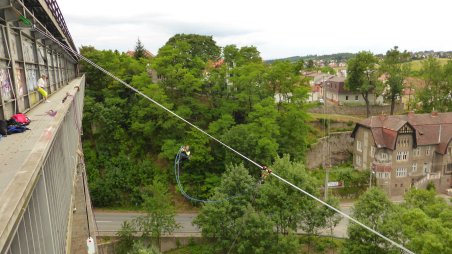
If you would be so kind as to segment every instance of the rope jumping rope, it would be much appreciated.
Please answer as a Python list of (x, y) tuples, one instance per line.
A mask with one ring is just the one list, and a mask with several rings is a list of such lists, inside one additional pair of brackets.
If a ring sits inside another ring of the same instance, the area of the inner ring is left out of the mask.
[(117, 77), (69, 47), (65, 45), (56, 39), (51, 35), (41, 30), (34, 25), (33, 24), (33, 29), (54, 42), (64, 49), (79, 57), (115, 80), (119, 82), (130, 89), (153, 103), (169, 113), (217, 142), (238, 155), (244, 159), (250, 162), (262, 170), (267, 170), (268, 174), (273, 176), (292, 187), (312, 198), (322, 204), (352, 221), (385, 240), (407, 253), (414, 254), (414, 253), (402, 245), (392, 240), (375, 230), (362, 223), (357, 220), (334, 207), (304, 190), (293, 184), (281, 177), (276, 174), (266, 167), (261, 165), (242, 154), (229, 146), (180, 116), (135, 88)]
[(175, 159), (174, 166), (175, 175), (177, 184), (182, 195), (188, 199), (196, 202), (211, 203), (215, 203), (224, 202), (238, 197), (241, 195), (238, 195), (222, 199), (217, 200), (201, 199), (195, 198), (186, 193), (184, 189), (180, 180), (180, 175), (181, 159), (182, 147), (181, 147)]

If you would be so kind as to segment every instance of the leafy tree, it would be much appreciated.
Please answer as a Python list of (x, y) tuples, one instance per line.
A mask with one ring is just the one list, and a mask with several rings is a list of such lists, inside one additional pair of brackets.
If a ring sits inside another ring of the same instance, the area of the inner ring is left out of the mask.
[(117, 235), (119, 239), (116, 246), (116, 250), (118, 254), (127, 254), (129, 249), (130, 249), (131, 243), (132, 245), (134, 241), (134, 237), (133, 235), (135, 231), (133, 224), (127, 221), (124, 221), (121, 226), (121, 228), (117, 233)]
[(236, 237), (236, 249), (234, 245), (230, 246), (238, 251), (236, 252), (245, 254), (250, 253), (269, 253), (273, 248), (275, 252), (277, 250), (274, 245), (277, 236), (273, 232), (273, 228), (274, 224), (268, 217), (262, 214), (258, 213), (250, 206), (248, 206), (243, 216), (239, 219), (238, 226), (240, 229)]
[(323, 66), (325, 67), (321, 67), (320, 70), (322, 73), (326, 73), (329, 74), (334, 75), (336, 74), (336, 70), (333, 68), (329, 66)]
[[(259, 196), (257, 202), (259, 209), (269, 216), (276, 225), (276, 232), (287, 235), (291, 230), (296, 231), (298, 225), (303, 224), (303, 213), (310, 207), (314, 206), (314, 200), (304, 195), (300, 195), (298, 191), (283, 183), (277, 179), (270, 176), (265, 180), (265, 184), (261, 186)], [(287, 155), (281, 158), (276, 158), (275, 162), (270, 167), (282, 177), (312, 194), (317, 195), (318, 193), (316, 186), (317, 181), (308, 174), (303, 163), (290, 161), (290, 156)]]
[(389, 89), (388, 97), (391, 102), (391, 109), (390, 114), (393, 115), (394, 113), (395, 103), (397, 99), (402, 96), (402, 92), (404, 87), (403, 84), (405, 79), (408, 75), (410, 71), (410, 66), (402, 63), (407, 62), (409, 55), (406, 51), (402, 52), (399, 51), (397, 45), (394, 48), (387, 51), (380, 68), (383, 74), (387, 75), (387, 81), (386, 83)]
[[(234, 93), (234, 97), (237, 98), (239, 104), (239, 108), (242, 109), (241, 115), (245, 115), (252, 111), (254, 104), (271, 94), (266, 93), (264, 88), (265, 80), (264, 76), (266, 71), (265, 66), (262, 62), (251, 62), (234, 68), (231, 72), (233, 76), (230, 79), (234, 87), (237, 91)], [(236, 121), (240, 122), (237, 118)]]
[(282, 237), (273, 231), (275, 222), (260, 206), (256, 206), (254, 201), (257, 195), (256, 180), (251, 177), (243, 165), (239, 166), (229, 166), (226, 171), (219, 186), (215, 189), (215, 193), (211, 199), (219, 201), (207, 203), (202, 209), (194, 223), (202, 229), (203, 236), (214, 238), (217, 246), (230, 253), (294, 253), (298, 246), (297, 239), (291, 234)]
[(347, 68), (347, 72), (346, 87), (351, 91), (360, 93), (365, 101), (366, 105), (367, 113), (367, 117), (371, 116), (370, 115), (370, 109), (369, 94), (376, 91), (379, 87), (378, 75), (377, 69), (378, 59), (370, 52), (365, 51), (361, 51), (353, 58), (348, 61)]
[(281, 156), (288, 153), (293, 159), (301, 161), (303, 158), (308, 145), (307, 137), (309, 133), (310, 129), (309, 125), (307, 124), (308, 120), (308, 116), (306, 112), (305, 98), (307, 97), (307, 89), (305, 86), (301, 86), (294, 89), (290, 103), (282, 103), (277, 120), (279, 126), (280, 134), (278, 138), (279, 149), (278, 154)]
[(452, 111), (452, 61), (449, 61), (445, 66), (441, 66), (438, 60), (434, 58), (429, 58), (422, 63), (421, 75), (425, 83), (425, 87), (416, 92), (416, 96), (418, 103), (422, 112), (431, 112), (434, 110), (441, 112), (445, 112)]
[(300, 75), (296, 72), (297, 65), (293, 64), (288, 61), (277, 61), (272, 63), (269, 67), (267, 77), (267, 88), (271, 93), (271, 94), (276, 96), (278, 94), (279, 96), (278, 109), (284, 98), (287, 100), (284, 102), (289, 102), (290, 98), (292, 95), (296, 87), (300, 85)]
[(404, 197), (405, 201), (404, 207), (411, 209), (418, 208), (420, 209), (432, 218), (438, 218), (441, 212), (446, 210), (450, 208), (445, 201), (440, 197), (436, 197), (436, 190), (431, 190), (413, 189), (406, 193)]
[(246, 46), (240, 48), (238, 53), (237, 66), (239, 67), (247, 64), (254, 63), (258, 64), (263, 62), (259, 52), (256, 47), (252, 46)]
[(240, 229), (244, 226), (239, 226), (239, 220), (246, 212), (247, 208), (251, 203), (252, 198), (255, 194), (255, 181), (248, 173), (244, 166), (229, 166), (223, 176), (220, 186), (215, 190), (215, 194), (210, 199), (217, 200), (220, 202), (211, 202), (203, 206), (201, 212), (193, 222), (202, 229), (202, 235), (205, 237), (212, 237), (217, 239), (217, 245), (226, 250), (235, 242)]
[(186, 52), (189, 53), (190, 57), (188, 60), (199, 57), (205, 62), (209, 60), (215, 60), (219, 58), (221, 49), (217, 46), (215, 41), (214, 41), (212, 36), (208, 36), (193, 34), (176, 34), (168, 40), (168, 41), (165, 45), (177, 46), (181, 42), (185, 42), (190, 45), (190, 50)]
[(141, 58), (145, 57), (145, 50), (144, 46), (141, 42), (139, 38), (138, 38), (135, 48), (134, 54), (134, 58), (138, 59)]
[(134, 221), (136, 227), (142, 234), (142, 238), (147, 239), (152, 237), (159, 241), (162, 233), (166, 233), (170, 234), (179, 227), (175, 220), (175, 209), (171, 203), (171, 198), (167, 188), (158, 178), (155, 178), (152, 184), (148, 186), (147, 190), (143, 195), (144, 202), (143, 203), (143, 207), (147, 214), (143, 216), (137, 217)]
[(306, 67), (308, 69), (313, 69), (315, 67), (315, 63), (314, 63), (313, 59), (309, 59), (307, 62)]
[[(333, 210), (328, 208), (325, 211), (325, 220), (326, 220), (325, 224), (326, 228), (329, 228), (331, 236), (333, 236), (333, 232), (334, 228), (338, 225), (342, 218), (342, 216)], [(329, 198), (325, 201), (329, 204), (334, 207), (339, 209), (339, 199), (334, 196), (329, 196)]]
[(161, 254), (161, 252), (159, 250), (152, 246), (148, 247), (142, 242), (140, 241), (135, 241), (132, 247), (131, 251), (128, 252), (128, 254)]
[[(274, 106), (274, 102), (270, 97), (258, 103), (256, 103), (254, 110), (249, 115), (249, 122), (251, 123), (233, 126), (225, 135), (224, 140), (238, 151), (247, 151), (247, 155), (252, 159), (268, 165), (277, 154), (278, 148), (277, 139), (279, 135), (279, 128), (277, 124), (277, 111)], [(226, 154), (226, 162), (233, 162), (237, 163), (243, 159), (229, 152)]]
[(452, 230), (442, 225), (440, 221), (432, 218), (422, 211), (421, 209), (417, 208), (408, 209), (402, 206), (393, 213), (385, 222), (382, 228), (391, 235), (393, 239), (398, 241), (415, 253), (448, 253), (452, 250), (451, 246), (452, 240), (451, 234)]
[[(384, 192), (377, 188), (372, 188), (365, 192), (355, 204), (353, 210), (352, 217), (363, 223), (376, 231), (381, 231), (384, 222), (391, 214), (394, 209), (393, 205)], [(387, 253), (391, 248), (388, 242), (371, 232), (363, 229), (360, 225), (354, 224), (350, 224), (347, 231), (349, 237), (346, 241), (343, 251), (345, 253)]]

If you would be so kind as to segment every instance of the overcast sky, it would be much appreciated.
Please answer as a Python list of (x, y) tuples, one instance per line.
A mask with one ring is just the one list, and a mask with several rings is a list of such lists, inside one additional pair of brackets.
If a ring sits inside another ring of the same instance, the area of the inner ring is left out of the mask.
[(100, 49), (116, 49), (120, 51), (133, 50), (139, 37), (146, 49), (156, 54), (169, 38), (178, 33), (192, 33), (212, 36), (219, 46), (234, 44), (238, 46), (256, 46), (264, 59), (271, 59), (312, 54), (325, 54), (345, 52), (354, 53), (363, 50), (369, 50), (375, 53), (383, 53), (397, 44), (401, 50), (415, 51), (422, 50), (452, 51), (452, 1), (448, 0), (312, 0), (223, 0), (161, 0), (157, 1), (147, 0), (57, 0), (76, 46), (90, 45)]

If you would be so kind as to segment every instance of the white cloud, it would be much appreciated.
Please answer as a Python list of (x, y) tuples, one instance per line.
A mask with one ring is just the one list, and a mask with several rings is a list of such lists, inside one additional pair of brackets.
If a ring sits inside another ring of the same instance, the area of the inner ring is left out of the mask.
[(370, 50), (376, 53), (382, 53), (397, 44), (400, 49), (415, 50), (431, 49), (436, 50), (452, 50), (452, 36), (449, 32), (449, 11), (452, 5), (449, 1), (433, 0), (428, 3), (424, 1), (389, 0), (371, 1), (345, 0), (341, 1), (333, 0), (298, 1), (289, 0), (269, 1), (245, 0), (214, 1), (200, 0), (191, 1), (177, 0), (154, 1), (138, 0), (121, 1), (115, 0), (58, 0), (59, 4), (69, 29), (77, 46), (84, 45), (92, 45), (100, 49), (116, 49), (123, 51), (133, 49), (138, 37), (148, 49), (155, 53), (172, 36), (177, 33), (194, 33), (213, 36), (219, 45), (235, 44), (239, 46), (255, 45), (265, 59), (287, 57), (297, 55), (333, 53), (338, 52), (356, 52), (362, 50)]

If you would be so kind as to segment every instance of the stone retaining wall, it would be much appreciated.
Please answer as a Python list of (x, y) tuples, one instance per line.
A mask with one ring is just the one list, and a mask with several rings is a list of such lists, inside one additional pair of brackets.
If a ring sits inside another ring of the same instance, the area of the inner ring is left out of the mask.
[(306, 157), (306, 165), (308, 169), (318, 168), (318, 167), (322, 166), (324, 159), (327, 166), (329, 162), (328, 149), (328, 143), (330, 144), (331, 162), (332, 165), (336, 165), (344, 162), (348, 160), (352, 157), (353, 142), (353, 138), (351, 138), (351, 131), (346, 132), (341, 132), (331, 133), (327, 143), (327, 137), (322, 138), (316, 143), (311, 145), (307, 152)]
[[(314, 113), (322, 114), (326, 112), (328, 114), (354, 115), (361, 116), (366, 116), (366, 105), (349, 106), (341, 105), (343, 106), (328, 104), (326, 107), (320, 106), (308, 109), (309, 112)], [(374, 105), (370, 107), (371, 115), (379, 115), (383, 113), (389, 116), (390, 112), (390, 105)], [(394, 114), (400, 114), (404, 113), (404, 104), (400, 103), (395, 105)]]

